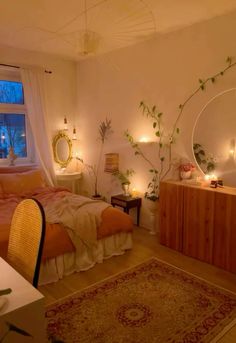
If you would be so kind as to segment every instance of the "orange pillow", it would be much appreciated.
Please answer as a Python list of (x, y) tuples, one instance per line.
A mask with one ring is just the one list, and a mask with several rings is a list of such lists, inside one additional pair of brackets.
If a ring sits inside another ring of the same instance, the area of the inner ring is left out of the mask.
[(18, 194), (32, 191), (36, 188), (45, 186), (45, 182), (43, 178), (42, 174), (40, 170), (33, 170), (35, 171), (23, 172), (25, 173), (5, 174), (0, 174), (0, 182), (2, 186), (4, 194), (5, 193), (13, 193)]

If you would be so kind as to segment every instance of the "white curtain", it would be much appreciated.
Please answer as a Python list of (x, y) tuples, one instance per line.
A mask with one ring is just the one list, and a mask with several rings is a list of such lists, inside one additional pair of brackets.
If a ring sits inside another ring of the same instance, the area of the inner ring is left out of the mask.
[(47, 124), (47, 118), (45, 96), (45, 72), (37, 68), (29, 68), (21, 67), (21, 76), (24, 89), (24, 97), (31, 129), (33, 134), (35, 147), (37, 156), (40, 164), (45, 174), (47, 181), (49, 185), (55, 185), (55, 173), (53, 165), (51, 141), (50, 142), (48, 133)]

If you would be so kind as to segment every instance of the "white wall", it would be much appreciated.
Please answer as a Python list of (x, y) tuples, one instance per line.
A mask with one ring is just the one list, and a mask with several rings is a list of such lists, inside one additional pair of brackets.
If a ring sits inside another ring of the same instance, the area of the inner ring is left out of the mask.
[(63, 129), (63, 120), (66, 115), (68, 120), (70, 132), (72, 136), (73, 123), (76, 123), (77, 115), (75, 106), (76, 104), (76, 63), (74, 62), (65, 60), (51, 55), (6, 47), (0, 45), (0, 63), (19, 65), (19, 64), (28, 65), (39, 66), (52, 71), (52, 74), (45, 74), (46, 80), (46, 94), (48, 118), (49, 134), (51, 139), (58, 130)]
[[(150, 134), (151, 126), (149, 120), (143, 117), (138, 107), (140, 101), (144, 100), (151, 105), (156, 104), (164, 114), (164, 119), (167, 127), (171, 128), (178, 113), (178, 105), (184, 101), (198, 86), (198, 78), (203, 79), (215, 73), (225, 66), (225, 60), (228, 55), (236, 57), (236, 41), (232, 38), (236, 28), (236, 12), (199, 24), (197, 24), (179, 31), (157, 36), (156, 38), (138, 45), (113, 52), (101, 57), (94, 58), (78, 63), (77, 76), (78, 119), (80, 138), (79, 148), (81, 155), (87, 163), (96, 163), (98, 148), (98, 124), (107, 117), (111, 119), (114, 133), (106, 146), (105, 152), (118, 152), (120, 156), (120, 169), (133, 168), (136, 172), (131, 184), (143, 193), (146, 189), (149, 179), (147, 164), (135, 155), (122, 134), (128, 128), (136, 139), (145, 134)], [(193, 159), (191, 147), (191, 136), (195, 119), (206, 102), (216, 94), (225, 89), (235, 86), (236, 82), (236, 67), (230, 71), (214, 85), (209, 85), (206, 91), (196, 95), (185, 109), (184, 114), (179, 124), (181, 134), (175, 148), (177, 156)], [(101, 165), (100, 191), (108, 197), (120, 190), (118, 185), (114, 184), (110, 175), (103, 173), (103, 165)], [(147, 227), (151, 227), (151, 223), (143, 206), (142, 224)], [(144, 148), (151, 151), (154, 146), (150, 144)], [(88, 190), (85, 177), (85, 185), (84, 190)], [(94, 192), (91, 187), (90, 193)], [(91, 184), (90, 179), (86, 181)]]

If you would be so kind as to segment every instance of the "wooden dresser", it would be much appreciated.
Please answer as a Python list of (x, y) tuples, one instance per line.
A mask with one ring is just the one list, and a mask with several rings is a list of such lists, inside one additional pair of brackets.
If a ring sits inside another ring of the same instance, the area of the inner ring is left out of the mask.
[(160, 209), (159, 216), (160, 238), (161, 244), (195, 258), (217, 266), (231, 272), (236, 273), (236, 188), (227, 187), (214, 189), (209, 187), (205, 187), (197, 186), (180, 181), (163, 181), (160, 185)]

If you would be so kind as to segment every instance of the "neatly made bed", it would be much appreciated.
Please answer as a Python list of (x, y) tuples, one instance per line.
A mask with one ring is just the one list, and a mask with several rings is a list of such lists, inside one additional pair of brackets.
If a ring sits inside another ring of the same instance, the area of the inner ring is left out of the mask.
[(68, 189), (60, 187), (48, 187), (46, 186), (40, 170), (36, 170), (10, 173), (2, 173), (0, 168), (0, 256), (6, 258), (11, 218), (15, 208), (22, 199), (31, 197), (35, 198), (41, 202), (45, 211), (47, 224), (39, 284), (44, 284), (56, 281), (64, 276), (75, 272), (89, 269), (96, 263), (101, 262), (105, 259), (115, 255), (123, 254), (128, 249), (132, 249), (132, 239), (131, 235), (133, 224), (131, 217), (115, 208), (111, 207), (108, 203), (101, 201), (97, 201), (71, 193)]

